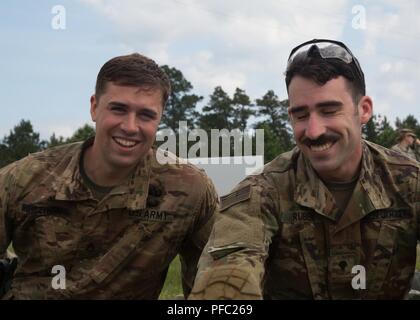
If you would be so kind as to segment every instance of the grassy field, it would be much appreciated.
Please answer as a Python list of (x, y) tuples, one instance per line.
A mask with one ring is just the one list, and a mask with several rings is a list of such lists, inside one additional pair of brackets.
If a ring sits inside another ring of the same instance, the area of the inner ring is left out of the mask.
[(165, 300), (173, 299), (176, 297), (183, 294), (182, 292), (181, 273), (181, 266), (180, 261), (178, 255), (170, 265), (165, 283), (161, 293), (158, 299)]
[(420, 271), (420, 244), (418, 244), (417, 247), (417, 258), (416, 269)]

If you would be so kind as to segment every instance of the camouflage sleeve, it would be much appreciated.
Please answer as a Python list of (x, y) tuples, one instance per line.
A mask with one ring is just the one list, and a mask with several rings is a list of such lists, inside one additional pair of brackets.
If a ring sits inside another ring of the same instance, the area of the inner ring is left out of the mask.
[(200, 259), (195, 284), (189, 299), (262, 299), (262, 283), (265, 271), (264, 267), (272, 237), (278, 229), (277, 219), (273, 213), (277, 212), (275, 206), (275, 191), (263, 181), (250, 177), (237, 186), (231, 193), (221, 198), (220, 211), (216, 214), (215, 223), (212, 233)]
[(182, 276), (182, 284), (185, 299), (191, 291), (197, 270), (197, 264), (204, 247), (208, 240), (214, 221), (214, 216), (218, 203), (218, 196), (213, 184), (209, 178), (207, 178), (205, 190), (197, 208), (195, 220), (188, 237), (184, 241), (180, 251), (180, 255)]
[(15, 188), (15, 181), (13, 173), (16, 164), (12, 164), (0, 169), (0, 258), (5, 258), (7, 249), (11, 242), (12, 234), (12, 218), (9, 211), (10, 204), (10, 200), (14, 192)]
[(415, 197), (415, 201), (414, 206), (415, 204), (415, 209), (417, 224), (417, 241), (420, 241), (420, 172), (419, 172), (417, 177), (417, 181)]

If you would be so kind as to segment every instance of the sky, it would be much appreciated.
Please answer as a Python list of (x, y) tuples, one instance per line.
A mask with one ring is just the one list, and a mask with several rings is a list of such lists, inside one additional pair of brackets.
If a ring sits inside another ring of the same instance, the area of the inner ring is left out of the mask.
[(89, 113), (89, 100), (94, 88), (97, 74), (101, 66), (112, 57), (135, 52), (145, 54), (161, 65), (166, 64), (181, 70), (194, 87), (194, 93), (204, 96), (206, 103), (215, 86), (219, 85), (231, 95), (238, 86), (253, 99), (259, 98), (272, 88), (282, 100), (287, 97), (284, 81), (284, 72), (290, 49), (302, 42), (315, 38), (328, 38), (343, 41), (359, 60), (365, 74), (368, 94), (374, 101), (374, 113), (383, 115), (393, 122), (398, 116), (401, 120), (411, 113), (420, 121), (420, 109), (416, 102), (420, 100), (420, 1), (411, 0), (401, 1), (376, 0), (364, 1), (329, 0), (322, 1), (244, 0), (66, 0), (60, 1), (2, 0), (0, 4), (0, 140), (22, 119), (30, 120), (42, 139), (48, 139), (52, 133), (67, 137), (86, 123), (92, 124)]

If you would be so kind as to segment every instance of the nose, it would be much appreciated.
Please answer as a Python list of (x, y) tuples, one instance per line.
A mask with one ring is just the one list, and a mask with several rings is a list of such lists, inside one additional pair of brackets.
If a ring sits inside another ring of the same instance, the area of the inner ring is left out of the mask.
[(307, 126), (305, 130), (305, 136), (310, 139), (312, 140), (316, 140), (326, 132), (326, 129), (321, 119), (320, 119), (315, 115), (317, 114), (310, 114), (307, 122)]
[(129, 135), (131, 134), (132, 135), (137, 133), (139, 129), (137, 128), (139, 127), (137, 121), (136, 115), (133, 113), (128, 113), (127, 115), (122, 122), (120, 127), (125, 133)]

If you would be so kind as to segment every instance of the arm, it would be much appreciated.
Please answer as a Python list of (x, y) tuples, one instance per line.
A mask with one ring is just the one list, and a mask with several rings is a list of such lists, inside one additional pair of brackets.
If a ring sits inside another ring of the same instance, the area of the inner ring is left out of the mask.
[(12, 165), (0, 169), (0, 258), (6, 258), (7, 254), (7, 249), (11, 242), (12, 234), (11, 225), (12, 227), (12, 219), (9, 214), (9, 201), (14, 189), (13, 176), (12, 172), (14, 167), (13, 163)]
[(10, 165), (0, 170), (0, 298), (8, 291), (14, 271), (17, 265), (17, 258), (9, 259), (7, 256), (7, 249), (11, 242), (12, 234), (11, 228), (12, 222), (8, 209), (10, 196), (14, 189), (13, 182), (13, 176), (11, 172), (14, 165)]
[(279, 228), (275, 215), (276, 210), (274, 199), (277, 193), (264, 179), (258, 179), (254, 177), (250, 177), (237, 186), (232, 193), (222, 197), (220, 211), (216, 215), (215, 224), (209, 241), (200, 259), (199, 269), (193, 290), (189, 298), (194, 299), (261, 299), (263, 295), (262, 283), (265, 271), (265, 262), (268, 256), (269, 247), (272, 238)]
[(199, 206), (196, 213), (196, 219), (188, 237), (185, 240), (181, 248), (180, 253), (182, 280), (182, 282), (184, 297), (187, 297), (191, 291), (197, 270), (197, 263), (210, 234), (214, 221), (214, 214), (216, 210), (218, 202), (218, 197), (213, 184), (210, 179), (207, 179), (205, 191), (199, 202)]

